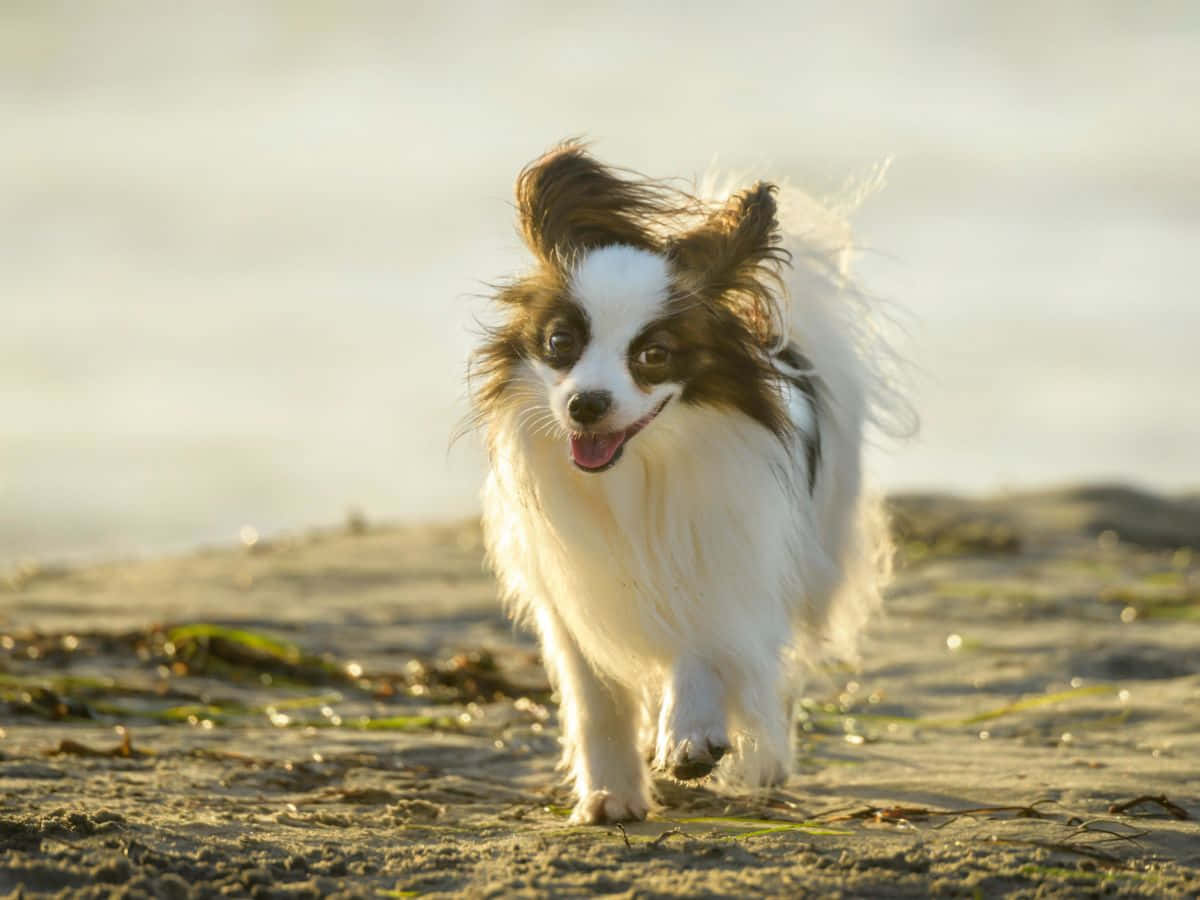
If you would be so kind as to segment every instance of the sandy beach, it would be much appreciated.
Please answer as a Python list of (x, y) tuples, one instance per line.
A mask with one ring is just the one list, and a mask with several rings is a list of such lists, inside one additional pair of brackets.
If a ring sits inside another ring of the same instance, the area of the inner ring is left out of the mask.
[(833, 671), (810, 687), (799, 729), (797, 772), (784, 788), (754, 797), (720, 797), (705, 787), (658, 783), (663, 804), (646, 823), (581, 829), (566, 824), (568, 797), (556, 778), (556, 710), (533, 643), (506, 623), (483, 565), (477, 525), (386, 527), (356, 519), (337, 529), (172, 557), (85, 567), (24, 566), (0, 577), (0, 894), (159, 897), (594, 896), (1200, 896), (1200, 500), (1095, 486), (970, 500), (928, 495), (895, 497), (891, 502), (902, 564), (883, 617), (871, 630), (860, 669)]

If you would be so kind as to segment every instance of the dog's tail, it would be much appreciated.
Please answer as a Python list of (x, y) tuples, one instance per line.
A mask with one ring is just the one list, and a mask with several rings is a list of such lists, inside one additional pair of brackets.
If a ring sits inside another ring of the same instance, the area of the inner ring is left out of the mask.
[[(857, 249), (848, 216), (882, 184), (886, 166), (880, 166), (868, 177), (844, 190), (840, 196), (821, 201), (785, 182), (778, 185), (779, 244), (791, 260), (782, 274), (776, 319), (780, 323), (779, 350), (792, 344), (810, 365), (822, 448), (812, 494), (815, 531), (825, 548), (827, 579), (813, 573), (814, 586), (798, 602), (797, 614), (806, 624), (796, 658), (810, 662), (832, 658), (854, 661), (863, 625), (881, 607), (881, 594), (891, 575), (892, 544), (880, 494), (864, 479), (863, 448), (916, 433), (917, 417), (906, 396), (907, 366), (895, 347), (900, 330), (897, 311), (887, 302), (866, 292), (851, 275)], [(704, 203), (719, 204), (755, 178), (709, 172), (697, 188)], [(815, 640), (803, 637), (815, 625)]]
[[(916, 433), (916, 416), (906, 397), (907, 378), (903, 359), (895, 350), (897, 326), (888, 304), (864, 291), (852, 276), (856, 247), (847, 216), (882, 180), (883, 169), (846, 197), (822, 202), (785, 183), (778, 185), (779, 246), (791, 260), (782, 272), (774, 317), (780, 328), (778, 352), (793, 346), (792, 361), (802, 358), (808, 365), (821, 446), (820, 459), (808, 498), (811, 516), (800, 548), (806, 574), (795, 599), (796, 638), (790, 652), (788, 684), (783, 687), (785, 702), (793, 703), (820, 663), (834, 661), (857, 662), (864, 624), (881, 611), (883, 591), (892, 573), (892, 545), (882, 497), (864, 476), (864, 447)], [(782, 747), (793, 739), (794, 728), (786, 734), (758, 735), (741, 741), (736, 765), (724, 767), (721, 782), (726, 789), (773, 783), (780, 761), (793, 755)], [(709, 174), (697, 190), (704, 203), (719, 204), (755, 179)]]

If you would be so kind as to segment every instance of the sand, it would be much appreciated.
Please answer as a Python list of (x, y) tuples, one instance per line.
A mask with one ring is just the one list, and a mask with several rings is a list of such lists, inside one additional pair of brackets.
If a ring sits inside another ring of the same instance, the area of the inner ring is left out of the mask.
[(759, 797), (722, 798), (704, 786), (658, 785), (664, 804), (647, 822), (622, 828), (568, 826), (566, 793), (556, 779), (556, 711), (532, 643), (505, 622), (483, 569), (477, 526), (386, 528), (355, 521), (344, 529), (168, 558), (72, 569), (47, 566), (12, 569), (0, 584), (0, 894), (187, 897), (626, 895), (630, 896), (1200, 896), (1200, 500), (1162, 498), (1118, 488), (1090, 488), (969, 500), (930, 496), (894, 498), (903, 565), (858, 670), (837, 670), (811, 686), (799, 732), (797, 772), (784, 788)]

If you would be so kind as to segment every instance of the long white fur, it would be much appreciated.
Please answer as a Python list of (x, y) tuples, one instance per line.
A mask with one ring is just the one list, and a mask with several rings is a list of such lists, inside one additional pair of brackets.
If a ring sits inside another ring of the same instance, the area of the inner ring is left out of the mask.
[[(566, 457), (564, 392), (554, 393), (553, 374), (528, 364), (517, 389), (528, 405), (508, 408), (486, 423), (491, 465), (484, 492), (484, 527), (489, 557), (513, 613), (537, 629), (551, 676), (560, 693), (565, 765), (577, 796), (576, 821), (590, 822), (644, 816), (652, 801), (645, 754), (653, 750), (658, 760), (723, 740), (735, 748), (718, 769), (723, 785), (760, 784), (784, 778), (791, 767), (791, 706), (799, 670), (832, 654), (851, 655), (860, 628), (877, 605), (888, 553), (876, 503), (863, 492), (863, 431), (886, 392), (860, 300), (846, 273), (850, 234), (843, 223), (797, 194), (784, 192), (780, 224), (795, 265), (786, 274), (787, 296), (780, 297), (790, 339), (801, 347), (821, 385), (818, 409), (781, 379), (798, 430), (820, 429), (821, 460), (812, 494), (801, 439), (784, 442), (739, 412), (673, 402), (626, 446), (621, 462), (602, 475), (579, 472)], [(613, 347), (627, 340), (655, 313), (664, 261), (636, 258), (645, 252), (624, 248), (590, 253), (576, 271), (576, 294)], [(580, 372), (596, 382), (571, 387), (615, 389), (620, 426), (637, 420), (679, 386), (663, 385), (643, 400), (611, 353)]]

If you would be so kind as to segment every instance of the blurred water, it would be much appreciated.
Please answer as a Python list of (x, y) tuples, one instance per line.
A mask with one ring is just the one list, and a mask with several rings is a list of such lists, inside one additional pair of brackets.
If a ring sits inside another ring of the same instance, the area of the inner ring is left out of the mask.
[(553, 4), (212, 4), (5, 4), (0, 11), (0, 558), (128, 554), (231, 538), (245, 521), (265, 532), (337, 520), (351, 504), (378, 518), (443, 519), (473, 512), (483, 464), (472, 440), (447, 451), (448, 436), (464, 409), (461, 377), (480, 285), (520, 264), (508, 189), (519, 166), (564, 135), (589, 134), (601, 157), (654, 174), (695, 176), (718, 154), (732, 167), (764, 166), (822, 194), (893, 156), (889, 185), (858, 217), (868, 285), (906, 307), (925, 430), (920, 440), (879, 459), (885, 485), (981, 490), (1033, 482), (1119, 477), (1167, 489), (1197, 485), (1200, 306), (1191, 277), (1200, 236), (1200, 8), (1193, 4), (874, 4), (860, 16), (822, 4), (757, 5), (753, 17), (717, 2), (604, 11)]

